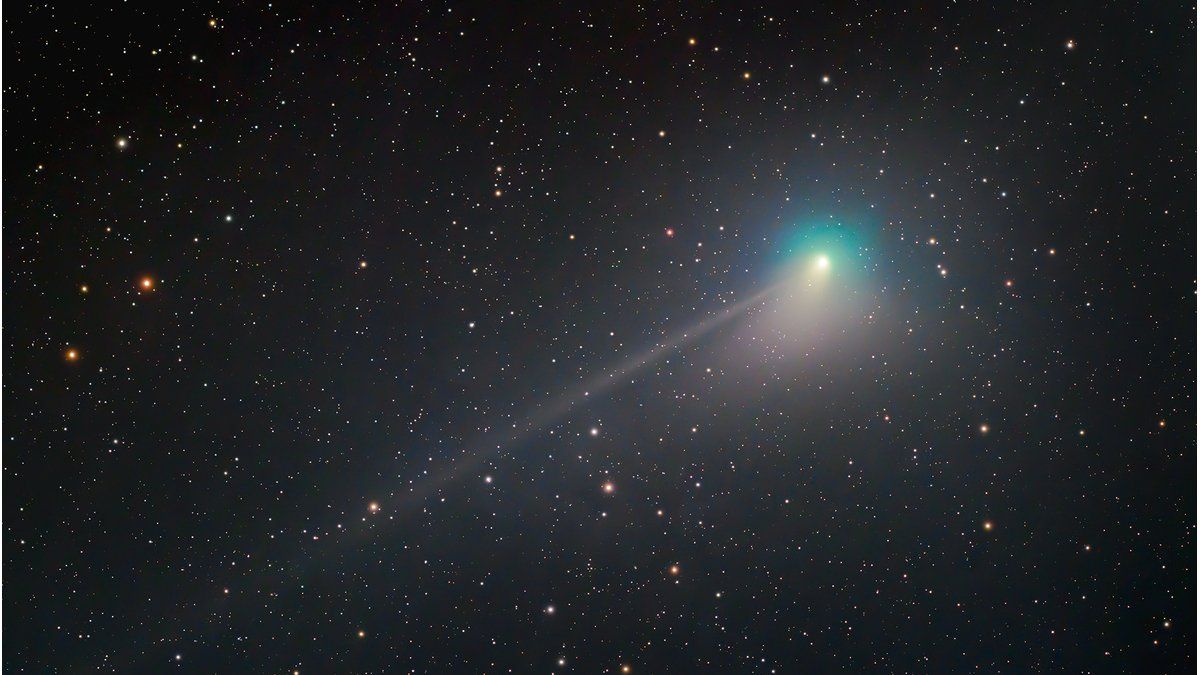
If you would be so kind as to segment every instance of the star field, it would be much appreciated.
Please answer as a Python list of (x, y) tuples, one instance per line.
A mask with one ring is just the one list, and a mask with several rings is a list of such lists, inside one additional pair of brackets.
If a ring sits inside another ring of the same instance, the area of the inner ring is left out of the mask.
[(125, 3), (84, 6), (42, 3), (8, 8), (4, 53), (4, 670), (13, 672), (200, 673), (1166, 673), (1195, 669), (1196, 464), (1195, 8), (1177, 3), (706, 4), (452, 3)]

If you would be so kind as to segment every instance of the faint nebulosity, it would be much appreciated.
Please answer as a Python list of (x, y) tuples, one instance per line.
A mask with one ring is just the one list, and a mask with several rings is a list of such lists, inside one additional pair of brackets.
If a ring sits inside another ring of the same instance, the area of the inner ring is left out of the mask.
[(1196, 70), (1195, 7), (1182, 3), (448, 3), (144, 3), (12, 3), (4, 25), (4, 671), (18, 673), (1170, 673), (1194, 671), (1196, 591)]

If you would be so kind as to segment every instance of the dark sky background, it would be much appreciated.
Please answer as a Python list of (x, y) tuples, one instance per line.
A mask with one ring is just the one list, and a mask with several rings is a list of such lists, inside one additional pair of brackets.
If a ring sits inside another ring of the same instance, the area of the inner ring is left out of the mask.
[(1196, 251), (1195, 8), (1178, 2), (793, 5), (653, 3), (584, 7), (579, 3), (204, 4), (10, 3), (4, 22), (4, 600), (5, 672), (400, 673), (1192, 672), (1195, 668)]

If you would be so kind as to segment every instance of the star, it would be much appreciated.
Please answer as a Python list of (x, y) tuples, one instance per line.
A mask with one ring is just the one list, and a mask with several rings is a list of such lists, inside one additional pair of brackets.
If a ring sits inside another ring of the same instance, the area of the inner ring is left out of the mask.
[[(1049, 648), (1062, 663), (1155, 661), (1181, 671), (1198, 639), (1190, 606), (1192, 457), (1191, 267), (1190, 64), (1174, 50), (1195, 32), (1151, 2), (1067, 15), (1051, 3), (971, 7), (969, 22), (885, 2), (867, 12), (833, 2), (816, 13), (715, 2), (555, 9), (509, 2), (501, 12), (409, 2), (339, 3), (334, 13), (272, 6), (228, 16), (213, 2), (162, 12), (102, 11), (72, 26), (34, 3), (13, 13), (10, 123), (8, 340), (10, 558), (2, 588), (39, 620), (9, 634), (14, 672), (149, 671), (187, 659), (207, 672), (534, 672), (538, 673), (793, 672), (796, 654), (849, 669), (912, 663), (947, 649), (963, 664), (992, 663), (998, 637), (1008, 672), (1036, 672)], [(985, 572), (1003, 566), (999, 584), (944, 572), (963, 560)], [(1115, 13), (1137, 36), (1136, 59), (1116, 50)], [(114, 552), (134, 592), (110, 593)], [(931, 607), (957, 614), (928, 631)], [(1006, 606), (1037, 620), (1008, 621)]]

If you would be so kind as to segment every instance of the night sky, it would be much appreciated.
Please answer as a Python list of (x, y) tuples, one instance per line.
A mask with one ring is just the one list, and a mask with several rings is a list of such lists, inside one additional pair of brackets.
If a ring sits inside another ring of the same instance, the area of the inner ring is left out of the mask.
[(3, 592), (6, 673), (1175, 673), (1195, 670), (1196, 467), (1196, 10), (1179, 2), (807, 5), (574, 3), (94, 3), (11, 3), (4, 21)]

